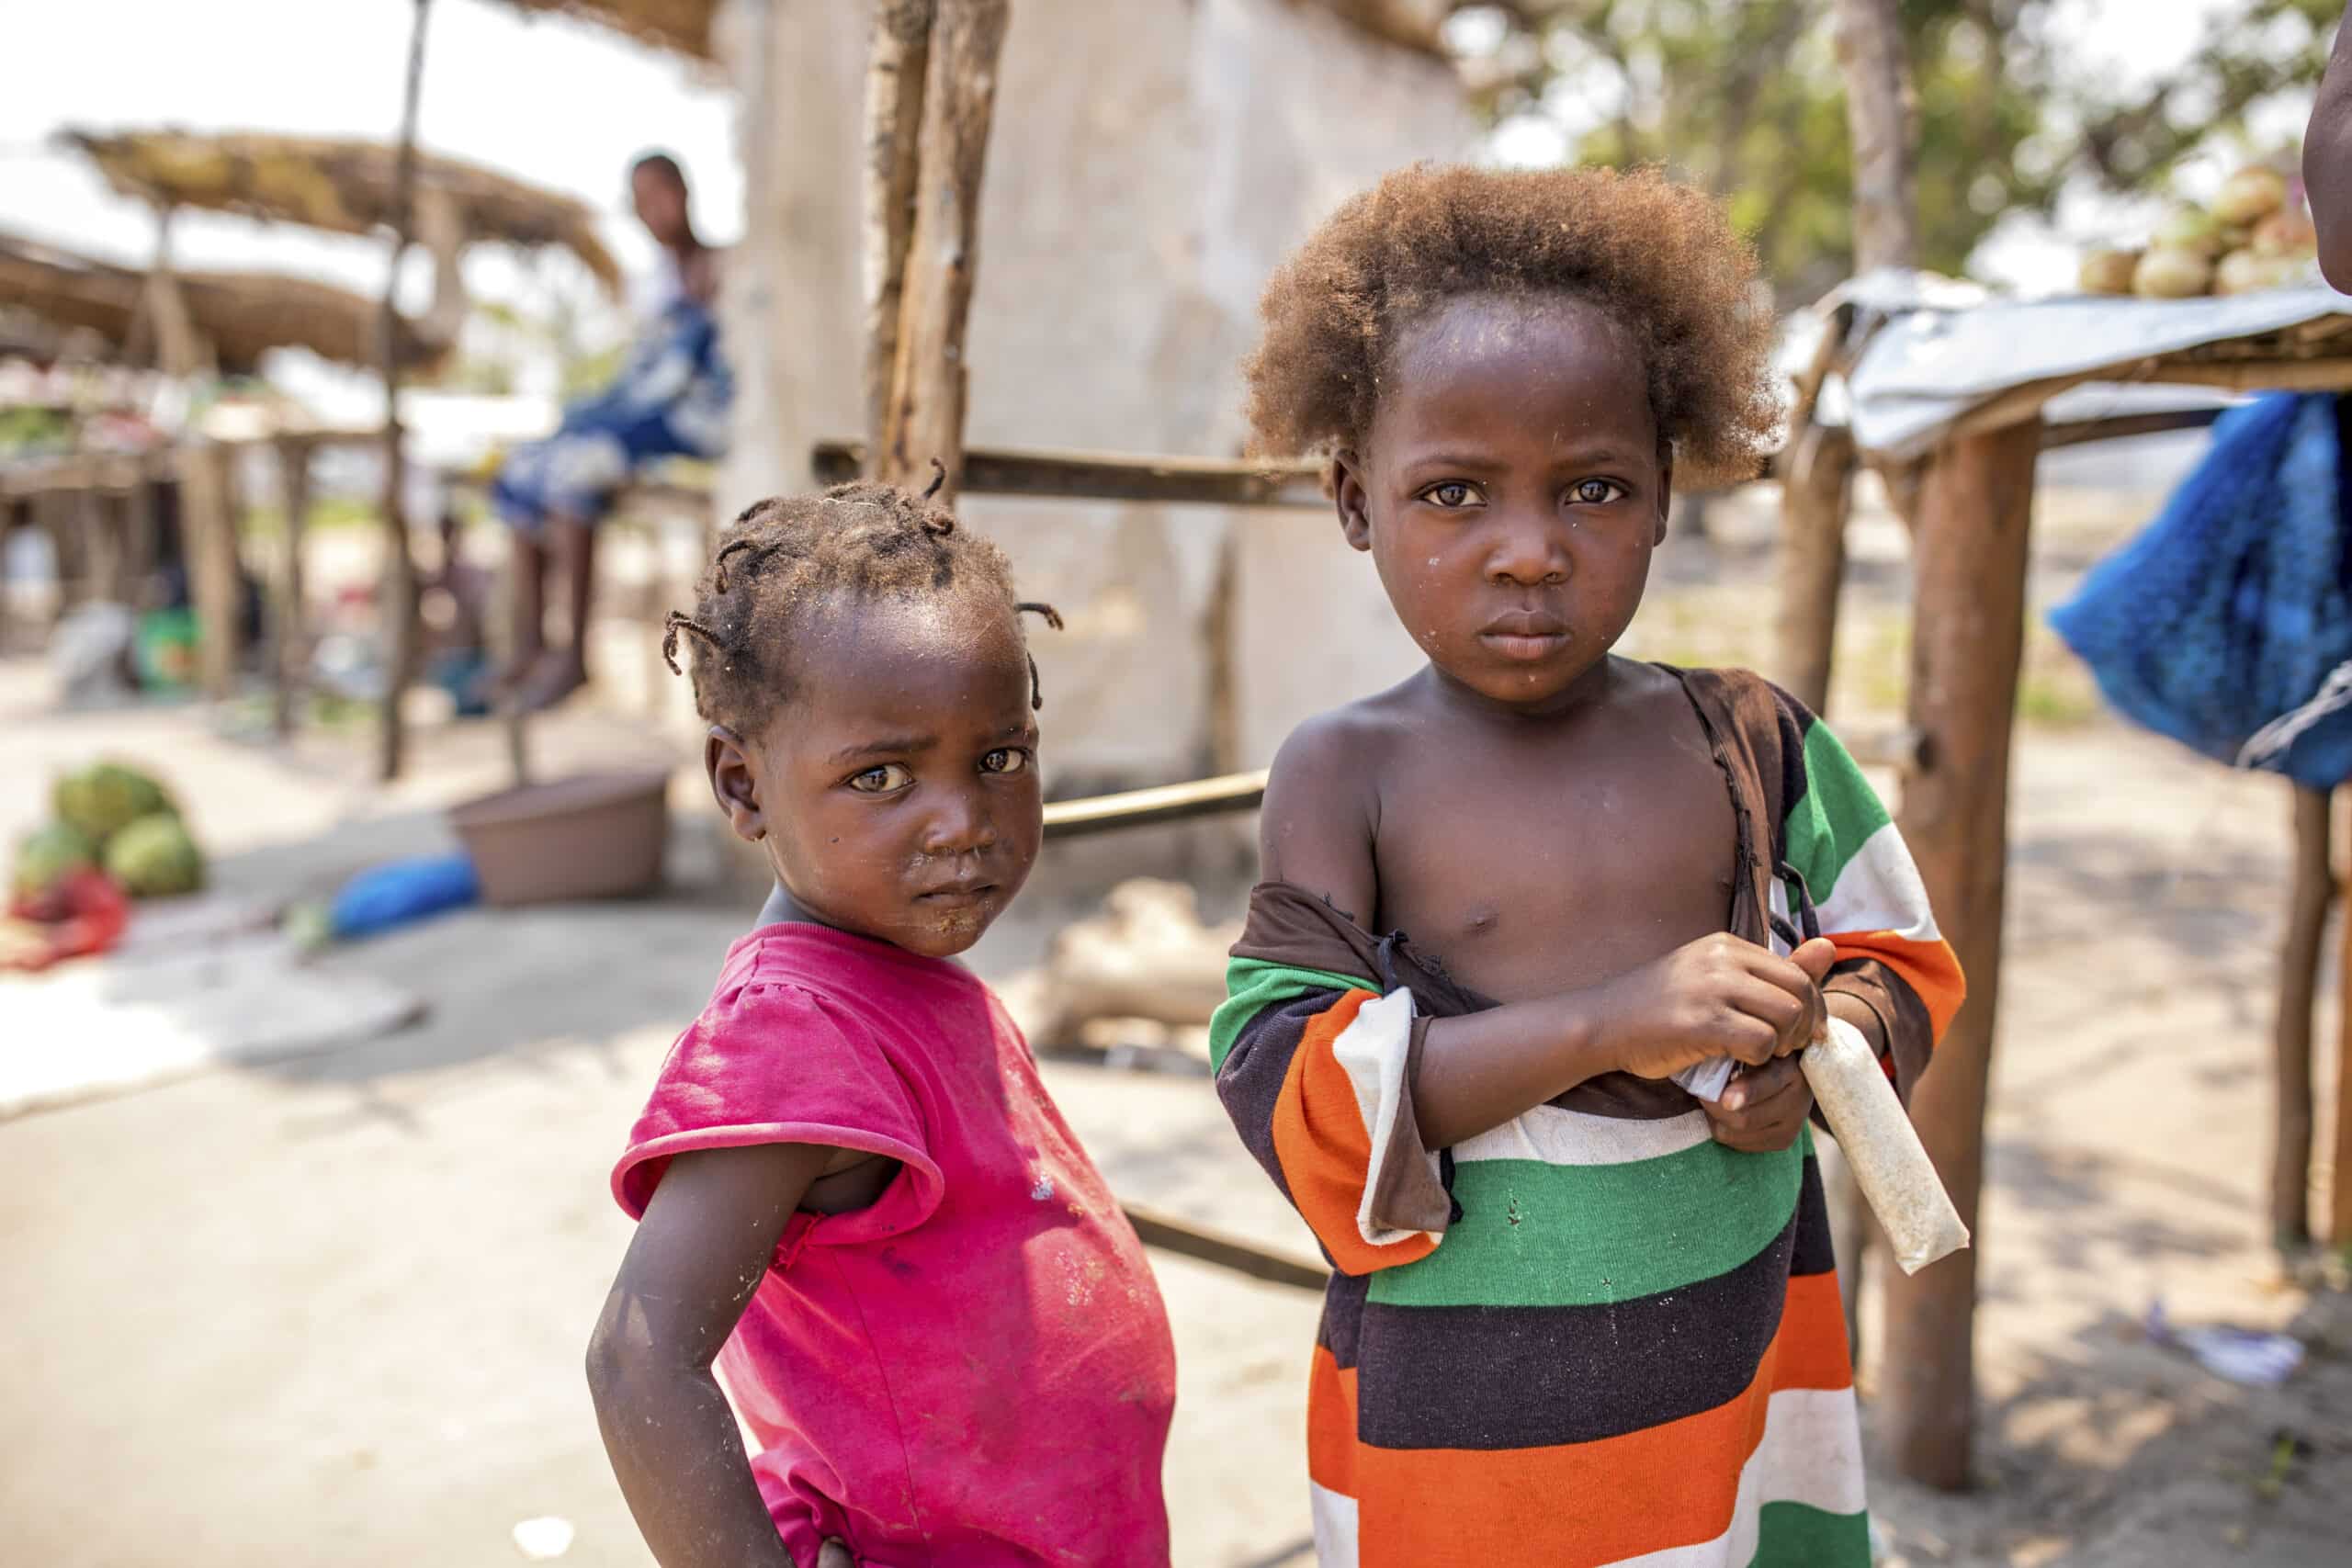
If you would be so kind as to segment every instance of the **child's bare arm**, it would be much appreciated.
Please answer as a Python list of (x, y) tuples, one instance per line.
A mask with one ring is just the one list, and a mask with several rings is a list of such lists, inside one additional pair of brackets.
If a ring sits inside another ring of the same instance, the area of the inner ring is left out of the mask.
[(676, 1156), (652, 1194), (594, 1331), (587, 1356), (588, 1377), (608, 1454), (637, 1523), (662, 1568), (795, 1568), (752, 1473), (733, 1414), (710, 1368), (758, 1285), (792, 1213), (836, 1151), (820, 1145), (779, 1144), (692, 1152)]
[(1754, 1066), (1803, 1047), (1821, 1027), (1821, 995), (1804, 966), (1724, 932), (1701, 939), (1611, 981), (1555, 996), (1430, 1022), (1413, 1088), (1417, 1117), (1425, 1147), (1443, 1149), (1502, 1123), (1603, 1072), (1617, 1070), (1658, 1079), (1720, 1055)]

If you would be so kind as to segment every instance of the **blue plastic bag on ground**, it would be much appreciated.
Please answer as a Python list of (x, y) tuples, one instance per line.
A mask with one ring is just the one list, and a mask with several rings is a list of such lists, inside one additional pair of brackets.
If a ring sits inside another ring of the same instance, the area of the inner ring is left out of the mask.
[(388, 863), (356, 874), (339, 890), (330, 908), (330, 924), (334, 937), (346, 940), (378, 933), (478, 901), (481, 888), (470, 856), (459, 853)]
[(2050, 612), (2049, 623), (2091, 669), (2106, 699), (2130, 718), (2222, 761), (2267, 767), (2318, 789), (2352, 778), (2352, 705), (2314, 703), (2339, 668), (2352, 662), (2352, 552), (2346, 551), (2346, 472), (2341, 456), (2336, 400), (2331, 395), (2276, 394), (2228, 412), (2214, 425), (2211, 449), (2145, 530), (2091, 570), (2071, 600)]

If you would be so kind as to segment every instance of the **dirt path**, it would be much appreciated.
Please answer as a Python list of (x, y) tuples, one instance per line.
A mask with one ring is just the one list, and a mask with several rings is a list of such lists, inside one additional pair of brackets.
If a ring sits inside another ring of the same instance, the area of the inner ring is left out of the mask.
[[(0, 1218), (12, 1368), (0, 1385), (0, 1561), (45, 1564), (509, 1563), (515, 1521), (556, 1513), (579, 1527), (567, 1563), (647, 1562), (604, 1463), (578, 1367), (587, 1326), (627, 1235), (603, 1175), (672, 1032), (696, 1006), (742, 910), (687, 893), (636, 908), (458, 916), (330, 956), (329, 965), (390, 977), (431, 998), (423, 1026), (356, 1049), (0, 1123)], [(2091, 716), (2045, 651), (2052, 715), (2020, 741), (2011, 908), (1979, 1333), (1983, 1492), (1962, 1500), (1919, 1494), (1874, 1471), (1874, 1504), (1894, 1562), (2150, 1568), (2342, 1563), (2342, 1499), (2352, 1495), (2352, 1314), (2344, 1297), (2280, 1287), (2262, 1236), (2269, 983), (2280, 913), (2286, 804), (2278, 781), (2229, 775)], [(12, 833), (49, 770), (100, 748), (164, 757), (220, 851), (227, 884), (260, 891), (325, 886), (350, 865), (441, 841), (435, 806), (498, 779), (496, 736), (428, 736), (421, 776), (388, 795), (356, 783), (350, 752), (322, 739), (286, 761), (209, 737), (190, 712), (59, 717), (40, 713), (38, 671), (0, 664), (0, 834)], [(1301, 1420), (1313, 1302), (1176, 1259), (1156, 1258), (1178, 1329), (1182, 1402), (1169, 1472), (1180, 1563), (1233, 1565), (1306, 1561)], [(1047, 1074), (1075, 1124), (1122, 1192), (1293, 1246), (1303, 1235), (1238, 1148), (1205, 1084), (1053, 1063)], [(1755, 657), (1759, 596), (1712, 585), (1761, 570), (1736, 516), (1721, 557), (1670, 563), (1649, 651), (1704, 637), (1710, 657)], [(2158, 1295), (2177, 1319), (2293, 1326), (2315, 1349), (2283, 1391), (2240, 1390), (2142, 1340), (2135, 1325)], [(1902, 587), (1881, 537), (1865, 552), (1849, 638), (1852, 712), (1883, 711), (1890, 616)], [(586, 714), (551, 728), (551, 759), (666, 746), (626, 716)], [(1009, 931), (982, 955), (1001, 969), (1036, 944), (1036, 930)], [(2063, 581), (2081, 554), (2056, 527), (2050, 581)], [(0, 1029), (0, 1050), (72, 1049)]]

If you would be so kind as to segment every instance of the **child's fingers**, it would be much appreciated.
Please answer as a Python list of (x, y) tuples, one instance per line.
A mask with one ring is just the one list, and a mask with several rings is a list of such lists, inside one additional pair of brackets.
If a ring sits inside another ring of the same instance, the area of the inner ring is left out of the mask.
[(817, 1568), (855, 1568), (854, 1559), (845, 1543), (837, 1539), (828, 1539), (821, 1545)]
[(1825, 980), (1830, 969), (1838, 960), (1838, 953), (1834, 944), (1826, 938), (1815, 937), (1803, 943), (1789, 955), (1790, 961), (1804, 972), (1807, 977), (1816, 986)]

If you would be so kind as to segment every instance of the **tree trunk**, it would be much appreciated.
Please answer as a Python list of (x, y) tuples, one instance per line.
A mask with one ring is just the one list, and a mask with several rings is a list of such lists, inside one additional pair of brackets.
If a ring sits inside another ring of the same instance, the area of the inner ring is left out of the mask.
[(379, 716), (378, 776), (387, 782), (398, 777), (403, 766), (406, 738), (402, 708), (418, 655), (418, 581), (404, 512), (402, 434), (399, 415), (401, 318), (397, 299), (399, 277), (411, 239), (417, 121), (429, 0), (415, 0), (392, 204), (392, 246), (379, 324), (380, 366), (387, 400), (383, 442), (382, 515), (385, 533), (385, 565), (380, 594), (386, 643), (385, 688)]
[(866, 343), (864, 372), (868, 477), (875, 477), (887, 447), (885, 434), (896, 362), (906, 262), (911, 235), (933, 0), (882, 0), (876, 12), (865, 88), (865, 170), (863, 250)]
[(1911, 126), (1912, 91), (1896, 0), (1837, 0), (1836, 50), (1845, 85), (1853, 161), (1855, 271), (1917, 265)]
[(1973, 1327), (1977, 1261), (1985, 1240), (1980, 1212), (1984, 1106), (1997, 1006), (2006, 867), (2007, 788), (2014, 710), (2021, 650), (2032, 491), (2041, 429), (2029, 423), (1946, 443), (1928, 461), (1921, 492), (1909, 721), (1921, 739), (1905, 769), (1897, 824), (1916, 860), (1939, 925), (1967, 975), (1968, 998), (1921, 1080), (1909, 1108), (1922, 1140), (1977, 1245), (1909, 1277), (1887, 1271), (1880, 1389), (1896, 1464), (1906, 1477), (1951, 1491), (1968, 1485), (1973, 1429)]
[(967, 379), (964, 355), (966, 330), (976, 275), (980, 190), (997, 80), (997, 63), (1009, 19), (1009, 0), (939, 0), (931, 37), (922, 106), (914, 217), (909, 244), (892, 383), (876, 474), (886, 481), (923, 489), (934, 461), (944, 470), (942, 504), (952, 504), (960, 479)]

